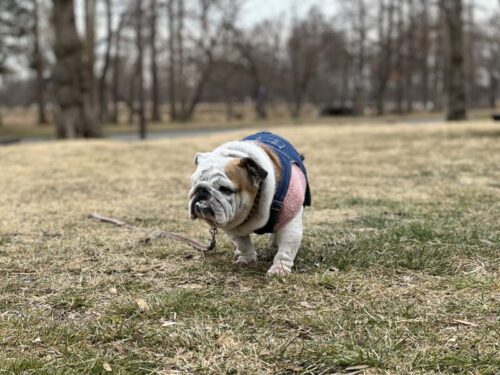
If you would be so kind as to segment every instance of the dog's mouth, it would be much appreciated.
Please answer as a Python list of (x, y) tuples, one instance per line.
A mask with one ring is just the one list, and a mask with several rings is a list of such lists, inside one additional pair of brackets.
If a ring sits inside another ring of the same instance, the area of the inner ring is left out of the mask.
[(191, 217), (194, 219), (198, 218), (211, 221), (213, 222), (215, 218), (215, 214), (209, 203), (206, 201), (200, 201), (193, 203), (191, 207)]

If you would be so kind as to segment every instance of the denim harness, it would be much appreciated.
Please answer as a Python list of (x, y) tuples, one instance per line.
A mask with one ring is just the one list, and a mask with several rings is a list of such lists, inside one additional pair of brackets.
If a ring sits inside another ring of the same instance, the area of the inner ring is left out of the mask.
[(292, 165), (295, 164), (301, 169), (305, 176), (307, 185), (304, 202), (304, 206), (311, 206), (311, 196), (306, 169), (301, 156), (295, 148), (286, 140), (279, 136), (269, 132), (260, 132), (246, 137), (241, 141), (253, 141), (265, 145), (272, 150), (279, 159), (281, 166), (281, 178), (272, 202), (269, 220), (265, 226), (255, 231), (258, 234), (273, 233), (275, 225), (278, 221), (280, 213), (283, 207), (283, 203), (287, 193), (291, 177)]

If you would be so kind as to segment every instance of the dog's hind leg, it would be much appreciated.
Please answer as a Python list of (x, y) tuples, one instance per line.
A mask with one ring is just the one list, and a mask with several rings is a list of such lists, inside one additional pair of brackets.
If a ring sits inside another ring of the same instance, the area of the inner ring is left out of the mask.
[(285, 275), (291, 272), (292, 267), (302, 239), (303, 229), (302, 223), (303, 215), (303, 208), (302, 208), (293, 219), (275, 235), (276, 237), (278, 245), (278, 251), (274, 259), (272, 267), (268, 270), (267, 274), (270, 276), (275, 275)]

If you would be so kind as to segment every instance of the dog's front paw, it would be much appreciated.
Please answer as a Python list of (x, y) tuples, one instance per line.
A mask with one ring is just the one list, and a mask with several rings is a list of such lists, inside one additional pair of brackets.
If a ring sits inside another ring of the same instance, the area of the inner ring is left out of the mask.
[(275, 264), (267, 271), (267, 275), (268, 277), (275, 276), (285, 276), (291, 273), (291, 269), (283, 265), (279, 264)]
[(246, 267), (252, 265), (252, 264), (257, 262), (257, 255), (255, 252), (254, 254), (246, 255), (238, 255), (236, 262), (239, 266)]

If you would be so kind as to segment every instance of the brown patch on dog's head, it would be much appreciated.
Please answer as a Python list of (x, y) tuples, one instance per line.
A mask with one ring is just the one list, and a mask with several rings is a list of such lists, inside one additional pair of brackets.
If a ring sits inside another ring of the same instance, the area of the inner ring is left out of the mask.
[(267, 172), (254, 161), (249, 158), (244, 158), (242, 159), (235, 159), (227, 163), (225, 167), (225, 174), (233, 183), (237, 192), (240, 193), (247, 193), (249, 198), (253, 199), (257, 193), (260, 181), (267, 176)]

